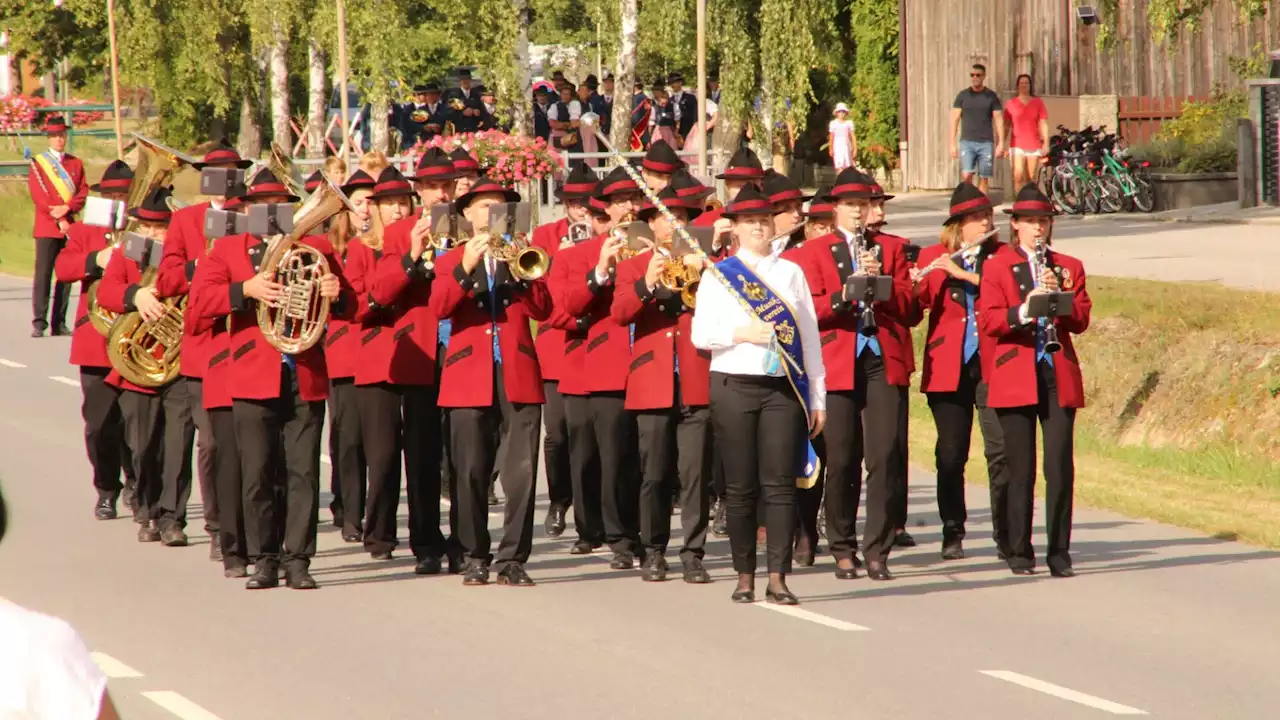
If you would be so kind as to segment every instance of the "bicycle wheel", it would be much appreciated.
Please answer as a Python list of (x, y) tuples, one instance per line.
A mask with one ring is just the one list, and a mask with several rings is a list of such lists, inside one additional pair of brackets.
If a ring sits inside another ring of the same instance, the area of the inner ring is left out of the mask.
[(1051, 191), (1050, 195), (1059, 209), (1066, 214), (1080, 214), (1082, 205), (1078, 178), (1071, 174), (1055, 173), (1050, 180)]
[(1079, 195), (1082, 199), (1082, 203), (1083, 212), (1090, 214), (1095, 214), (1099, 213), (1099, 204), (1098, 200), (1099, 192), (1096, 176), (1084, 174), (1078, 174), (1075, 179), (1079, 187)]
[(1116, 177), (1108, 173), (1097, 176), (1094, 183), (1099, 211), (1106, 213), (1114, 213), (1120, 211), (1125, 201), (1124, 190), (1119, 181)]
[(1146, 169), (1140, 168), (1129, 173), (1134, 192), (1130, 200), (1133, 208), (1140, 212), (1149, 213), (1154, 209), (1154, 189)]

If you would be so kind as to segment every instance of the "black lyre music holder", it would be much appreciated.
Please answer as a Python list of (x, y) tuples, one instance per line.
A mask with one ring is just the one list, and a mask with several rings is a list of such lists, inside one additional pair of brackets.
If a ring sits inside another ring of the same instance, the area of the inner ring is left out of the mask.
[(158, 269), (163, 255), (163, 244), (142, 235), (131, 232), (125, 232), (123, 239), (123, 253), (126, 258), (137, 263), (143, 269), (154, 268)]
[(851, 275), (846, 282), (846, 297), (866, 303), (887, 301), (892, 297), (893, 287), (893, 281), (891, 276), (883, 275), (874, 276), (860, 275)]
[[(688, 234), (698, 245), (706, 255), (712, 254), (714, 239), (716, 232), (714, 227), (704, 226), (692, 226), (686, 225), (684, 229)], [(678, 232), (677, 240), (681, 239)]]
[(440, 237), (446, 237), (455, 242), (472, 236), (474, 230), (470, 222), (457, 211), (452, 203), (435, 203), (430, 209), (430, 225), (433, 235)]
[(1074, 293), (1060, 291), (1028, 296), (1028, 314), (1033, 318), (1050, 317), (1058, 317), (1071, 316), (1073, 308)]
[(489, 207), (489, 231), (492, 235), (496, 235), (506, 238), (509, 242), (520, 237), (528, 237), (532, 227), (532, 204), (523, 202), (507, 202), (493, 205)]

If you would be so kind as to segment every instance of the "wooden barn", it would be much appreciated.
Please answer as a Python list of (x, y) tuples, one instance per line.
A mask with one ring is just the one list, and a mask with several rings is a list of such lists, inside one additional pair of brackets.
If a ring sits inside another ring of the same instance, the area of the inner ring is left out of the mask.
[[(1209, 97), (1216, 86), (1237, 87), (1243, 83), (1231, 70), (1231, 61), (1280, 46), (1280, 0), (1272, 0), (1267, 15), (1245, 25), (1233, 0), (1218, 0), (1202, 17), (1199, 33), (1185, 31), (1174, 41), (1156, 42), (1147, 20), (1148, 0), (1119, 0), (1111, 48), (1098, 48), (1099, 25), (1084, 25), (1077, 17), (1078, 0), (901, 0), (903, 182), (912, 189), (945, 189), (959, 181), (959, 162), (948, 153), (949, 116), (955, 95), (969, 83), (968, 70), (973, 63), (983, 63), (988, 69), (987, 85), (1005, 99), (1015, 95), (1014, 81), (1019, 73), (1030, 73), (1050, 115), (1050, 128), (1105, 124), (1135, 144), (1148, 139), (1162, 120), (1177, 117), (1184, 101)], [(1009, 184), (1008, 159), (997, 161), (993, 187), (1004, 188)]]

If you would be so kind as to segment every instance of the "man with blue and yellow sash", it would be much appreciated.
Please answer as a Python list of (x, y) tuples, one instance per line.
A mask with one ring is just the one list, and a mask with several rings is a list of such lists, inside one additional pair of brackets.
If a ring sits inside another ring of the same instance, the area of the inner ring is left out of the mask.
[(691, 329), (693, 346), (711, 352), (710, 409), (716, 445), (735, 451), (722, 453), (726, 480), (729, 540), (738, 583), (730, 598), (735, 602), (754, 602), (758, 505), (763, 502), (767, 539), (768, 585), (766, 597), (772, 604), (795, 605), (799, 601), (786, 585), (785, 576), (790, 571), (796, 515), (796, 488), (812, 486), (819, 468), (809, 439), (821, 432), (826, 418), (825, 372), (813, 300), (802, 269), (771, 251), (773, 205), (753, 184), (742, 189), (724, 211), (739, 252), (704, 270)]
[(70, 291), (70, 284), (57, 283), (54, 293), (52, 315), (49, 314), (49, 301), (56, 257), (66, 242), (67, 231), (75, 220), (75, 214), (83, 208), (88, 191), (82, 161), (65, 152), (68, 127), (61, 115), (48, 118), (44, 127), (50, 149), (33, 157), (28, 175), (28, 186), (34, 206), (34, 231), (36, 257), (32, 299), (33, 321), (32, 337), (42, 337), (52, 324), (52, 335), (70, 335), (65, 321)]

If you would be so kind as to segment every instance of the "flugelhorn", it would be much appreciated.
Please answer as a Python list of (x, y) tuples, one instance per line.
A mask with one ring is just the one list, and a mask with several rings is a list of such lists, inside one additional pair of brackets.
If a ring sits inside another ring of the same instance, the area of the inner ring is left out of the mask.
[[(126, 202), (127, 207), (137, 207), (152, 192), (159, 187), (169, 185), (173, 177), (184, 167), (198, 161), (194, 158), (167, 147), (138, 133), (133, 133), (139, 153), (134, 176), (129, 189)], [(86, 292), (90, 322), (99, 333), (106, 337), (117, 318), (117, 314), (102, 308), (97, 302), (98, 281), (94, 281)], [(120, 242), (113, 238), (122, 238), (124, 233), (136, 228), (137, 221), (131, 219), (123, 229), (113, 230), (112, 248), (118, 246)]]
[(321, 252), (298, 241), (331, 217), (345, 210), (353, 210), (348, 199), (327, 175), (323, 183), (293, 215), (293, 230), (286, 235), (278, 235), (268, 239), (266, 253), (262, 263), (263, 272), (273, 281), (283, 285), (284, 289), (279, 299), (273, 303), (259, 302), (257, 312), (258, 325), (268, 343), (281, 354), (299, 354), (313, 347), (323, 335), (329, 314), (330, 300), (320, 295), (320, 280), (330, 272), (329, 264)]

